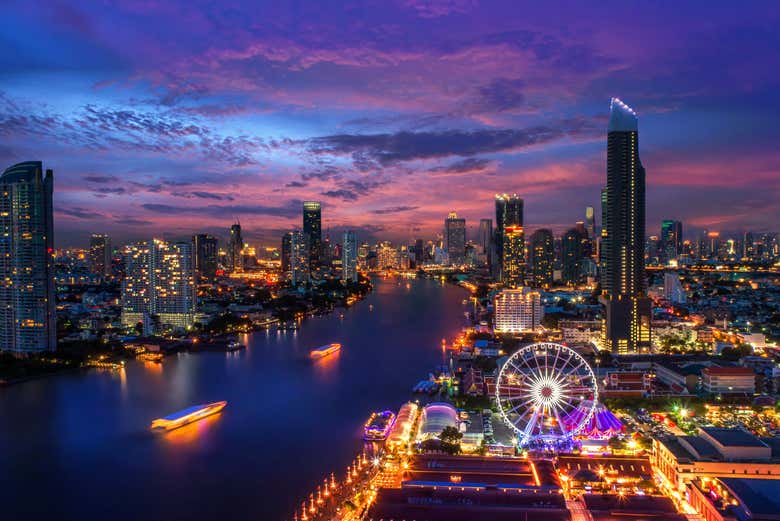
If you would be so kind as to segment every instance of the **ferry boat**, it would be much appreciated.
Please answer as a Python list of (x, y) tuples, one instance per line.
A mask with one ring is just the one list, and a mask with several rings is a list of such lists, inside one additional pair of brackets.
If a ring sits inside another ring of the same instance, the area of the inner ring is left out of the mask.
[(363, 439), (373, 441), (381, 441), (386, 439), (394, 423), (395, 415), (392, 411), (387, 410), (381, 413), (377, 412), (373, 412), (364, 426), (364, 434)]
[(153, 430), (167, 431), (175, 429), (217, 413), (221, 411), (227, 405), (227, 401), (214, 402), (214, 403), (192, 406), (162, 418), (155, 419), (150, 425)]
[(310, 356), (312, 359), (316, 359), (324, 357), (336, 352), (341, 349), (341, 343), (330, 343), (310, 351)]

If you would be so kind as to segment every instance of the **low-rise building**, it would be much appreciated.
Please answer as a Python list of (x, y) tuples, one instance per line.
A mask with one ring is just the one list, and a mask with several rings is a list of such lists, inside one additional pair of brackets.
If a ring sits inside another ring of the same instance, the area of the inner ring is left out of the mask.
[(756, 376), (754, 370), (748, 367), (707, 367), (702, 370), (702, 388), (704, 392), (714, 394), (751, 394), (755, 393), (755, 388)]

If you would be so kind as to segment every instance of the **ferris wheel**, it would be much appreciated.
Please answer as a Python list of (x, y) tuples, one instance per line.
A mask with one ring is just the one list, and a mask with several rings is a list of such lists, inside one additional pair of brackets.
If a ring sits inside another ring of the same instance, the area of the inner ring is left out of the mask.
[(500, 369), (496, 384), (495, 397), (502, 418), (516, 433), (521, 446), (570, 440), (586, 426), (595, 412), (598, 393), (596, 377), (588, 362), (571, 348), (555, 343), (536, 343), (522, 348), (513, 354)]

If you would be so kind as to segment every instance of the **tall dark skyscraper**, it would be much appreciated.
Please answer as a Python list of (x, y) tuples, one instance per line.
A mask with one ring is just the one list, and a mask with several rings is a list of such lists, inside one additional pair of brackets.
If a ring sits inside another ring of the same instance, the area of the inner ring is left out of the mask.
[(562, 279), (564, 283), (574, 285), (580, 283), (582, 279), (582, 265), (583, 259), (586, 254), (586, 248), (588, 241), (584, 225), (569, 229), (563, 236), (562, 241)]
[(232, 271), (243, 271), (243, 262), (242, 251), (244, 245), (242, 235), (241, 225), (238, 222), (230, 227), (230, 231), (227, 250), (227, 268)]
[(554, 260), (554, 241), (552, 232), (548, 229), (543, 228), (535, 230), (530, 239), (530, 268), (531, 272), (530, 281), (530, 285), (535, 288), (547, 288), (551, 286), (553, 282)]
[[(501, 194), (496, 196), (496, 219), (495, 236), (496, 264), (498, 270), (494, 270), (494, 274), (506, 282), (503, 272), (505, 266), (517, 266), (520, 270), (513, 270), (513, 277), (522, 276), (521, 272), (525, 262), (524, 253), (523, 208), (523, 200), (516, 195)], [(505, 258), (505, 246), (507, 242), (506, 231), (509, 226), (512, 230), (512, 236), (511, 241), (514, 246), (511, 254), (517, 258)]]
[(682, 222), (675, 220), (663, 220), (661, 224), (661, 234), (660, 238), (661, 244), (661, 252), (664, 260), (675, 258), (682, 253)]
[(307, 201), (303, 203), (303, 232), (308, 238), (309, 243), (307, 248), (310, 264), (310, 268), (314, 268), (319, 265), (322, 245), (321, 208), (321, 203), (312, 201)]
[(632, 109), (617, 98), (612, 98), (608, 128), (607, 161), (607, 184), (602, 195), (603, 204), (601, 266), (602, 301), (606, 308), (606, 317), (603, 339), (605, 348), (619, 354), (626, 354), (649, 351), (651, 343), (651, 303), (646, 293), (644, 254), (645, 230), (645, 170), (641, 163), (638, 150), (638, 118)]
[(53, 170), (44, 171), (40, 161), (30, 161), (17, 164), (6, 169), (0, 178), (0, 226), (3, 232), (0, 236), (0, 350), (24, 354), (56, 349), (56, 327), (53, 252), (53, 217), (52, 212)]
[(216, 277), (218, 258), (218, 242), (216, 237), (208, 234), (198, 234), (193, 236), (195, 270), (196, 274), (199, 278), (212, 279)]
[(111, 240), (107, 235), (101, 234), (92, 234), (90, 238), (89, 253), (89, 264), (90, 272), (105, 277), (111, 275), (111, 262), (112, 258), (111, 249)]
[(595, 212), (594, 207), (588, 206), (585, 210), (585, 219), (584, 223), (588, 236), (591, 240), (595, 241), (596, 237), (595, 232)]
[(488, 266), (492, 266), (493, 262), (494, 249), (493, 240), (493, 224), (491, 219), (481, 219), (479, 226), (479, 234), (478, 238), (479, 244), (483, 251), (486, 257)]
[(281, 250), (281, 268), (283, 273), (286, 274), (290, 273), (291, 266), (292, 244), (293, 232), (288, 232), (283, 235), (282, 239)]
[(448, 254), (450, 264), (461, 264), (465, 262), (466, 246), (466, 221), (462, 218), (458, 218), (456, 212), (450, 212), (444, 223), (444, 246)]

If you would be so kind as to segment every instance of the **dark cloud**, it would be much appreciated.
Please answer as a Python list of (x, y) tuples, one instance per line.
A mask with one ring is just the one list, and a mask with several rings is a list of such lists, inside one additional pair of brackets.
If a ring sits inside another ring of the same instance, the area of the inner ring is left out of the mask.
[(340, 199), (344, 201), (355, 201), (359, 198), (358, 194), (353, 191), (345, 189), (338, 189), (336, 190), (332, 190), (321, 192), (321, 195), (332, 198), (336, 198)]
[(225, 218), (231, 218), (243, 215), (263, 215), (293, 218), (300, 215), (300, 201), (292, 201), (288, 206), (282, 207), (277, 207), (261, 205), (210, 205), (203, 207), (190, 207), (156, 203), (145, 203), (140, 206), (151, 212), (164, 214), (195, 215), (207, 215), (212, 217)]
[(391, 214), (396, 213), (416, 210), (420, 206), (391, 206), (393, 207), (388, 207), (380, 209), (374, 210), (372, 213), (379, 215)]
[(400, 132), (392, 134), (342, 134), (312, 138), (306, 143), (313, 154), (350, 155), (368, 158), (386, 166), (406, 161), (454, 156), (471, 156), (483, 153), (506, 151), (516, 151), (562, 139), (569, 136), (578, 136), (595, 131), (596, 127), (592, 121), (584, 119), (571, 119), (562, 121), (553, 126), (536, 126), (520, 129), (483, 129), (470, 131), (460, 130), (421, 132)]
[(503, 78), (497, 78), (478, 89), (477, 97), (471, 108), (472, 111), (478, 113), (496, 113), (505, 111), (523, 106), (525, 102), (525, 97), (523, 90), (525, 85), (523, 80)]
[(299, 181), (292, 181), (286, 184), (285, 183), (285, 187), (290, 188), (299, 188), (308, 186), (307, 183)]
[(230, 195), (216, 193), (204, 191), (195, 191), (191, 192), (170, 192), (172, 196), (188, 198), (195, 198), (215, 200), (226, 201), (233, 201), (234, 197)]
[(133, 218), (124, 218), (120, 219), (115, 219), (114, 222), (116, 224), (131, 226), (145, 226), (154, 224), (153, 221), (141, 219)]
[(58, 208), (56, 212), (80, 219), (90, 220), (91, 219), (101, 219), (105, 217), (102, 214), (91, 210), (80, 207), (67, 207), (63, 208)]
[(121, 195), (126, 193), (126, 189), (121, 187), (101, 187), (93, 189), (94, 193), (105, 195)]
[(104, 184), (116, 182), (120, 181), (116, 176), (110, 175), (87, 175), (82, 177), (82, 179), (88, 182), (98, 184)]
[(471, 157), (448, 164), (430, 169), (431, 172), (458, 173), (462, 173), (481, 172), (487, 169), (491, 162), (489, 159)]

